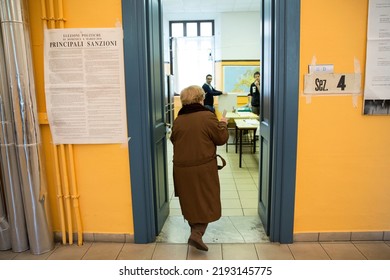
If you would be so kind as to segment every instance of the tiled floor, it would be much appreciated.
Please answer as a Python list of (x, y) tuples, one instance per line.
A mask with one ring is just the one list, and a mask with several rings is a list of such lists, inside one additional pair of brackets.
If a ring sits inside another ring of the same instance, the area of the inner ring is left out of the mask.
[[(210, 224), (204, 237), (204, 241), (209, 245), (209, 252), (204, 252), (187, 245), (189, 229), (180, 212), (178, 200), (173, 197), (172, 182), (170, 177), (171, 193), (171, 213), (161, 233), (157, 238), (156, 242), (148, 244), (118, 243), (97, 242), (85, 243), (81, 246), (57, 244), (51, 252), (39, 255), (34, 255), (29, 252), (15, 253), (10, 250), (6, 251), (0, 251), (0, 260), (157, 260), (390, 260), (390, 241), (340, 242), (296, 242), (292, 244), (282, 244), (269, 242), (257, 213), (257, 196), (258, 164), (257, 155), (251, 154), (247, 151), (243, 156), (243, 167), (238, 169), (238, 156), (234, 151), (234, 146), (229, 146), (229, 154), (225, 150), (225, 145), (217, 150), (227, 161), (227, 166), (220, 171), (221, 195), (223, 210), (223, 217), (218, 221)], [(173, 167), (169, 164), (170, 172)]]
[(209, 252), (200, 251), (186, 244), (162, 243), (139, 244), (127, 243), (106, 243), (102, 242), (86, 243), (81, 246), (57, 244), (51, 252), (39, 255), (33, 255), (28, 251), (20, 253), (15, 253), (11, 251), (0, 251), (0, 260), (390, 260), (390, 242), (322, 242), (318, 243), (306, 242), (298, 242), (291, 244), (265, 243), (208, 243)]

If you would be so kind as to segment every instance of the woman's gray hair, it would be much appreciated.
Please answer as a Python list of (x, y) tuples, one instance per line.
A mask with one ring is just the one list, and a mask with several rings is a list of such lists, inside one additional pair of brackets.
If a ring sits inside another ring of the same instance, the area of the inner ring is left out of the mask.
[(180, 94), (180, 99), (183, 106), (186, 105), (197, 103), (201, 103), (204, 99), (205, 93), (201, 86), (193, 85), (183, 89)]

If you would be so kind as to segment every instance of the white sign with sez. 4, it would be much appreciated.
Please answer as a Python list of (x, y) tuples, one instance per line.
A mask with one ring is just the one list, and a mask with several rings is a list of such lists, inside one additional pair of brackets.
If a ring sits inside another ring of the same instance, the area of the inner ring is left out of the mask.
[(314, 73), (312, 74), (306, 74), (304, 77), (304, 94), (318, 95), (339, 94), (361, 94), (361, 74), (357, 73), (344, 74), (322, 73)]

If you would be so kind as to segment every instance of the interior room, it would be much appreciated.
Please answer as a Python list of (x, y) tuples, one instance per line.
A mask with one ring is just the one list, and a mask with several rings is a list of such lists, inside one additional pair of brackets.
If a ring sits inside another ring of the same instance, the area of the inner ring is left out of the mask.
[[(201, 86), (205, 81), (206, 74), (212, 74), (214, 87), (229, 94), (226, 96), (233, 96), (234, 104), (227, 110), (248, 110), (248, 99), (249, 87), (253, 80), (253, 72), (259, 70), (260, 54), (258, 47), (260, 43), (260, 2), (251, 0), (239, 1), (202, 1), (198, 2), (181, 0), (163, 0), (164, 28), (165, 68), (167, 72), (173, 75), (175, 100), (174, 116), (180, 110), (181, 106), (178, 94), (182, 88), (191, 84), (197, 84)], [(269, 242), (258, 214), (259, 146), (255, 141), (256, 149), (252, 148), (257, 131), (244, 131), (242, 139), (247, 145), (243, 145), (242, 152), (241, 168), (239, 148), (235, 148), (236, 134), (234, 120), (229, 119), (230, 137), (227, 145), (218, 147), (217, 153), (227, 160), (227, 164), (219, 173), (221, 187), (222, 219), (210, 224), (203, 239), (208, 243), (236, 243)], [(186, 243), (189, 235), (189, 226), (182, 216), (178, 198), (174, 196), (172, 168), (172, 143), (167, 140), (170, 207), (170, 214), (156, 241), (172, 243)], [(225, 105), (225, 96), (214, 97), (217, 117), (220, 117)], [(239, 86), (233, 87), (234, 79), (239, 79), (240, 71), (246, 71), (247, 79)], [(213, 30), (208, 30), (206, 25), (201, 24), (210, 24)], [(200, 30), (196, 31), (197, 23)]]

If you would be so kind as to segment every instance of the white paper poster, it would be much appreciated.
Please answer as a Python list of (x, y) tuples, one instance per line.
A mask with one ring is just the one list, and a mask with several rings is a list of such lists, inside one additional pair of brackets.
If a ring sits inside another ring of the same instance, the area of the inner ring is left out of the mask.
[(81, 29), (51, 29), (45, 30), (44, 37), (45, 85), (47, 113), (54, 143), (59, 144), (86, 144), (125, 143), (127, 138), (123, 52), (123, 32), (121, 28), (112, 28), (90, 29), (83, 28)]
[(366, 65), (364, 99), (364, 114), (373, 115), (390, 115), (390, 0), (369, 0), (368, 27), (367, 42)]

